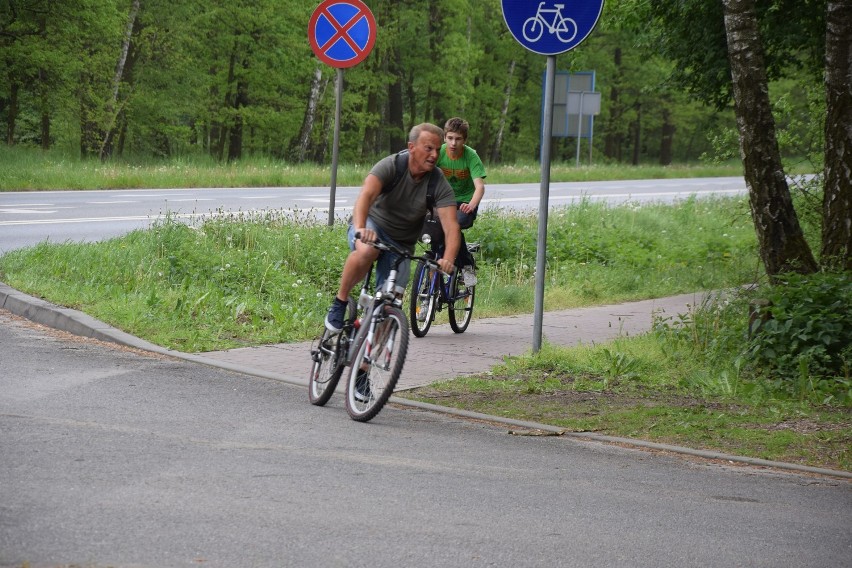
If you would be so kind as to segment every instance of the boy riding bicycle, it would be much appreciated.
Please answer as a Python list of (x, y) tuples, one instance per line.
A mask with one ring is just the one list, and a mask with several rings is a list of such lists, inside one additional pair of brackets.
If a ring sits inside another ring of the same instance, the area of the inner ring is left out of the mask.
[[(456, 116), (445, 123), (445, 142), (441, 148), (437, 165), (443, 172), (454, 191), (458, 207), (457, 218), (460, 229), (464, 230), (472, 226), (477, 216), (478, 208), (485, 191), (484, 179), (486, 175), (483, 163), (474, 149), (466, 145), (469, 128), (468, 122)], [(474, 259), (468, 250), (463, 235), (456, 264), (461, 268), (464, 284), (473, 287), (476, 283)]]

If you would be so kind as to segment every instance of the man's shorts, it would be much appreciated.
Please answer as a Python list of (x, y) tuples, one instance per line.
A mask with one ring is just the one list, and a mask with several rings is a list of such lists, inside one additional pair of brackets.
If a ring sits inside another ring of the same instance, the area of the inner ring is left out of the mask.
[[(399, 255), (388, 251), (381, 251), (376, 264), (376, 289), (381, 289), (391, 269), (393, 262)], [(410, 259), (404, 259), (399, 266), (396, 281), (395, 291), (399, 294), (403, 293), (407, 285), (410, 278)], [(386, 232), (377, 225), (372, 219), (368, 217), (367, 222), (367, 228), (371, 229), (377, 233), (378, 237), (381, 241), (388, 242), (401, 249), (406, 250), (411, 248), (401, 245), (388, 236)], [(350, 220), (348, 232), (348, 241), (350, 250), (354, 250), (355, 246), (355, 228)]]

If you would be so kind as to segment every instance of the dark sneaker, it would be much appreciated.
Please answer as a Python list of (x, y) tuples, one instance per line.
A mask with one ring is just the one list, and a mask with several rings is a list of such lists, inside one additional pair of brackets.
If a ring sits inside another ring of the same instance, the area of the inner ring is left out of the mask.
[(347, 302), (341, 301), (336, 297), (329, 310), (325, 320), (325, 325), (326, 329), (333, 333), (339, 333), (342, 329), (344, 325), (344, 319), (347, 306)]
[(355, 391), (354, 396), (357, 401), (362, 402), (368, 402), (372, 396), (369, 378), (369, 372), (365, 370), (359, 370), (355, 385)]

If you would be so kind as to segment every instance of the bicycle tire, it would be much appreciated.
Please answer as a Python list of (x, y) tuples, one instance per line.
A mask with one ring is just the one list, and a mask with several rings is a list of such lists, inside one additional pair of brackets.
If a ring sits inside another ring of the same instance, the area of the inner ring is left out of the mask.
[[(435, 316), (437, 301), (437, 291), (433, 292), (430, 291), (432, 280), (428, 266), (424, 262), (418, 261), (416, 268), (414, 281), (409, 301), (409, 314), (412, 334), (416, 337), (420, 338), (425, 336), (430, 328)], [(425, 318), (422, 320), (418, 317), (422, 312), (424, 308), (424, 303), (426, 311)]]
[(451, 328), (456, 333), (463, 333), (467, 328), (472, 318), (475, 296), (475, 286), (465, 286), (460, 270), (456, 270), (451, 277), (450, 288), (452, 296), (448, 306), (448, 317)]
[(317, 406), (323, 406), (330, 400), (343, 373), (347, 354), (348, 339), (347, 335), (355, 321), (357, 305), (351, 298), (348, 303), (346, 316), (344, 320), (344, 330), (339, 333), (333, 334), (325, 329), (311, 351), (313, 361), (310, 372), (308, 389), (310, 402)]
[[(354, 421), (367, 422), (378, 414), (392, 394), (401, 373), (407, 353), (409, 337), (406, 316), (400, 308), (383, 305), (382, 321), (377, 324), (371, 353), (367, 352), (370, 347), (366, 339), (361, 345), (351, 365), (346, 392), (346, 408), (349, 415)], [(368, 371), (361, 381), (366, 380), (368, 388), (359, 390), (359, 373), (362, 369)], [(366, 398), (363, 394), (366, 389)]]

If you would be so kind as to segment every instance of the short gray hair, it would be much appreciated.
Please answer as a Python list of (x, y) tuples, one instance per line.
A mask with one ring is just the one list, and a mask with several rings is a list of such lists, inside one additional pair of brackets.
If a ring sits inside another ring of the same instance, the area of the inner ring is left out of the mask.
[(408, 141), (411, 143), (416, 143), (423, 131), (425, 131), (437, 135), (442, 141), (444, 137), (444, 131), (437, 125), (430, 123), (422, 123), (414, 126), (410, 131)]

